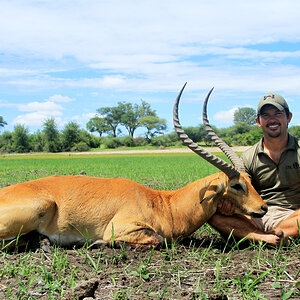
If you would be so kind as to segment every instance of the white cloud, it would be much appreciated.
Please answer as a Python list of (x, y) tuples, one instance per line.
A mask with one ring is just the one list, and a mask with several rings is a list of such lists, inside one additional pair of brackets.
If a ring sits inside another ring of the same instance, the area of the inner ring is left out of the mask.
[[(231, 0), (225, 1), (217, 0), (207, 1), (191, 0), (187, 2), (176, 0), (148, 0), (142, 1), (130, 0), (126, 1), (116, 0), (106, 1), (78, 0), (71, 2), (66, 0), (56, 1), (24, 1), (12, 0), (1, 2), (0, 53), (2, 60), (0, 71), (0, 83), (1, 91), (5, 90), (31, 93), (48, 90), (52, 96), (40, 102), (32, 102), (16, 107), (23, 112), (35, 114), (32, 118), (38, 120), (38, 114), (46, 116), (61, 116), (66, 106), (77, 99), (65, 96), (71, 88), (78, 97), (78, 90), (84, 95), (93, 95), (93, 100), (108, 101), (119, 92), (128, 92), (135, 95), (148, 92), (152, 93), (149, 98), (151, 104), (162, 95), (152, 95), (156, 92), (177, 92), (184, 82), (188, 80), (187, 99), (191, 98), (189, 92), (200, 94), (215, 85), (216, 92), (263, 93), (267, 91), (282, 91), (300, 95), (300, 70), (299, 63), (300, 51), (295, 47), (282, 48), (277, 44), (284, 42), (292, 44), (300, 42), (300, 24), (299, 20), (300, 2), (295, 0), (262, 0), (245, 1)], [(228, 118), (225, 118), (225, 112), (221, 113), (222, 120), (233, 118), (227, 110)], [(162, 101), (169, 101), (169, 94), (164, 93)], [(81, 112), (76, 111), (79, 121), (82, 117)], [(23, 114), (19, 118), (28, 116)]]
[(82, 114), (82, 118), (86, 120), (88, 120), (97, 116), (99, 116), (99, 114), (95, 113), (85, 113), (87, 114)]
[(90, 62), (103, 61), (103, 57), (109, 55), (136, 54), (143, 62), (150, 61), (157, 61), (157, 55), (177, 55), (197, 53), (202, 46), (209, 45), (225, 46), (244, 45), (253, 45), (259, 43), (282, 41), (300, 41), (300, 25), (298, 21), (300, 8), (300, 3), (294, 0), (240, 1), (235, 0), (223, 1), (191, 1), (187, 3), (180, 1), (142, 1), (138, 3), (134, 0), (130, 1), (81, 1), (71, 2), (62, 0), (55, 4), (51, 1), (42, 1), (37, 5), (37, 1), (9, 1), (1, 4), (0, 18), (3, 25), (0, 29), (1, 44), (0, 52), (9, 52), (25, 55), (29, 53), (42, 57), (51, 57), (55, 59), (67, 56), (72, 56), (82, 61)]
[(0, 77), (4, 77), (19, 76), (31, 75), (35, 74), (35, 72), (31, 70), (16, 69), (6, 68), (0, 68)]
[(125, 82), (125, 77), (120, 75), (115, 75), (113, 76), (105, 76), (101, 78), (86, 79), (82, 79), (77, 81), (70, 82), (68, 83), (74, 85), (78, 86), (87, 87), (106, 88), (112, 88), (116, 87), (120, 88), (120, 87), (125, 85), (126, 81)]
[(63, 114), (64, 107), (61, 105), (54, 102), (54, 101), (59, 102), (66, 103), (72, 101), (72, 98), (65, 96), (57, 95), (49, 96), (49, 100), (41, 102), (36, 101), (34, 102), (29, 102), (25, 104), (10, 104), (17, 108), (21, 112), (27, 112), (29, 113), (19, 115), (13, 120), (13, 124), (21, 124), (29, 126), (41, 126), (46, 119), (51, 118), (55, 118), (56, 122), (58, 126), (62, 126), (64, 123), (61, 117)]
[(242, 104), (244, 105), (240, 105), (237, 107), (232, 108), (226, 111), (218, 111), (218, 112), (214, 114), (213, 119), (222, 123), (227, 124), (233, 123), (234, 115), (235, 112), (240, 108), (245, 107), (249, 107), (255, 109), (257, 108), (250, 104)]
[[(41, 127), (44, 121), (48, 119), (50, 117), (49, 115), (38, 112), (32, 112), (34, 113), (23, 114), (25, 115), (20, 115), (15, 118), (13, 122), (14, 125), (19, 124), (21, 124), (27, 126), (36, 126)], [(63, 124), (62, 119), (58, 117), (55, 118), (56, 123), (58, 126), (62, 126)]]
[(34, 112), (34, 111), (42, 113), (50, 113), (53, 115), (62, 115), (61, 110), (63, 110), (63, 108), (62, 106), (50, 101), (45, 101), (47, 102), (30, 102), (26, 104), (20, 104), (18, 107), (20, 111), (29, 112)]
[(57, 94), (54, 95), (49, 97), (49, 101), (52, 102), (61, 102), (65, 103), (69, 102), (74, 101), (74, 99), (67, 96), (64, 96)]
[(212, 46), (214, 47), (201, 47), (198, 52), (199, 55), (211, 55), (222, 56), (226, 58), (234, 59), (249, 60), (256, 60), (268, 62), (274, 62), (289, 58), (296, 59), (300, 57), (300, 51), (269, 51), (253, 49), (248, 49), (244, 47), (229, 47), (231, 48)]
[(71, 118), (73, 122), (74, 121), (77, 122), (77, 123), (82, 125), (87, 123), (90, 119), (96, 116), (100, 116), (96, 113), (84, 113), (80, 115), (75, 115)]
[(231, 123), (233, 122), (234, 112), (239, 108), (233, 108), (227, 111), (220, 111), (216, 113), (213, 117), (213, 119), (219, 121), (223, 123)]
[[(264, 62), (277, 62), (287, 58), (299, 58), (300, 51), (266, 51), (245, 48), (248, 46), (280, 41), (295, 42), (300, 41), (300, 25), (298, 21), (300, 6), (300, 2), (292, 0), (242, 1), (189, 1), (187, 5), (181, 1), (130, 1), (75, 1), (71, 6), (69, 1), (62, 0), (54, 4), (52, 1), (42, 1), (37, 5), (37, 1), (12, 1), (1, 3), (0, 19), (3, 25), (0, 29), (0, 53), (8, 53), (30, 63), (34, 59), (64, 63), (70, 57), (76, 62), (103, 72), (102, 76), (59, 77), (59, 72), (45, 74), (45, 70), (35, 70), (31, 63), (31, 70), (20, 68), (1, 68), (0, 73), (20, 76), (13, 79), (3, 79), (0, 83), (24, 87), (54, 88), (69, 87), (107, 89), (118, 89), (124, 91), (169, 91), (175, 89), (186, 80), (190, 83), (190, 88), (199, 90), (214, 85), (220, 88), (251, 90), (258, 88), (268, 81), (273, 85), (279, 83), (280, 89), (293, 88), (289, 82), (300, 79), (300, 70), (295, 70), (291, 73), (286, 72), (288, 66), (281, 67), (285, 75), (275, 72), (281, 66), (264, 66)], [(55, 94), (50, 101), (59, 102), (67, 102), (74, 99)], [(245, 61), (235, 67), (227, 61), (233, 59)], [(69, 65), (61, 64), (71, 71), (74, 67), (73, 62)]]

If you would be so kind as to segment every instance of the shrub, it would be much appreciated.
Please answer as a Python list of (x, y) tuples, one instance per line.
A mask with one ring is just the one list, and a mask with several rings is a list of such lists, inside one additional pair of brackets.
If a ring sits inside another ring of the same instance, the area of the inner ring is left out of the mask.
[(154, 146), (165, 146), (163, 147), (174, 146), (178, 141), (177, 135), (175, 140), (175, 136), (171, 134), (167, 134), (169, 135), (165, 135), (157, 137), (153, 137), (151, 140), (151, 144)]
[(148, 145), (148, 143), (146, 139), (142, 137), (137, 137), (139, 138), (134, 138), (134, 146), (144, 146)]
[(113, 137), (109, 136), (111, 137), (105, 137), (103, 141), (104, 148), (114, 149), (122, 145), (119, 138)]
[(87, 151), (91, 148), (84, 142), (80, 142), (76, 144), (71, 148), (71, 151), (80, 152)]
[(133, 137), (128, 135), (129, 136), (127, 136), (120, 138), (119, 137), (119, 142), (120, 140), (121, 145), (128, 147), (133, 147), (134, 145), (134, 141)]

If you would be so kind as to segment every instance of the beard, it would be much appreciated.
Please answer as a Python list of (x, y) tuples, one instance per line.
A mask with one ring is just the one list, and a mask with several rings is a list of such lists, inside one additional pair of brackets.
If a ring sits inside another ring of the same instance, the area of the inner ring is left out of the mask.
[(269, 136), (268, 137), (272, 138), (276, 138), (280, 136), (281, 135), (281, 131), (277, 132), (269, 132), (265, 133)]
[[(266, 126), (267, 130), (265, 132), (266, 135), (271, 138), (276, 138), (281, 136), (283, 132), (283, 128), (282, 128), (281, 124), (276, 122), (277, 123), (271, 123)], [(271, 126), (275, 126), (273, 125), (278, 125), (277, 129), (276, 130), (272, 130)]]

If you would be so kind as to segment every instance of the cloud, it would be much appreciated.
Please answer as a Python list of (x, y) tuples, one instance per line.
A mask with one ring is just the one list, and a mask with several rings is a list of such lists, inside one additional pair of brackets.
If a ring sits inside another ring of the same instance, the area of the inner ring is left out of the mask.
[[(294, 89), (291, 85), (291, 81), (299, 81), (300, 75), (299, 68), (288, 74), (289, 66), (264, 65), (271, 62), (280, 62), (285, 59), (299, 59), (300, 50), (270, 51), (255, 49), (255, 45), (265, 45), (276, 42), (296, 43), (300, 41), (300, 24), (298, 20), (300, 2), (289, 0), (283, 2), (278, 0), (240, 2), (235, 0), (223, 1), (189, 1), (188, 5), (180, 1), (133, 1), (76, 1), (70, 5), (68, 1), (62, 0), (55, 4), (50, 1), (42, 1), (37, 5), (37, 1), (11, 1), (2, 3), (0, 14), (1, 21), (4, 26), (0, 27), (0, 53), (7, 53), (19, 62), (18, 66), (2, 67), (0, 73), (4, 75), (0, 83), (19, 87), (56, 88), (66, 87), (75, 88), (116, 89), (122, 91), (169, 91), (175, 89), (184, 82), (189, 81), (191, 90), (200, 90), (213, 85), (223, 88), (250, 90), (262, 88), (262, 82), (272, 85), (278, 84), (280, 89)], [(83, 66), (94, 75), (75, 77), (64, 74), (61, 69), (71, 72)], [(72, 99), (71, 98), (48, 99), (54, 102), (68, 102)], [(46, 63), (51, 71), (39, 67), (40, 62)], [(276, 72), (276, 68), (283, 70), (286, 75)], [(27, 61), (28, 68), (23, 67)]]
[(56, 59), (72, 56), (80, 61), (91, 62), (101, 62), (105, 56), (113, 55), (117, 57), (126, 54), (136, 55), (139, 62), (159, 61), (160, 56), (164, 56), (180, 58), (184, 55), (198, 54), (202, 47), (211, 46), (222, 46), (251, 45), (281, 41), (295, 42), (300, 40), (300, 26), (298, 20), (299, 2), (291, 0), (283, 1), (263, 1), (255, 0), (244, 3), (236, 0), (207, 2), (192, 0), (187, 4), (180, 1), (142, 1), (138, 4), (135, 0), (127, 1), (75, 1), (71, 6), (69, 1), (63, 0), (54, 5), (52, 1), (42, 1), (37, 5), (37, 1), (9, 1), (1, 4), (0, 17), (3, 25), (0, 29), (1, 43), (0, 52), (8, 52), (23, 55), (33, 54), (38, 57), (49, 57)]
[[(217, 93), (240, 93), (235, 99), (242, 93), (264, 93), (268, 91), (283, 91), (295, 95), (300, 95), (300, 86), (294, 83), (300, 82), (300, 71), (299, 62), (300, 24), (299, 20), (300, 2), (292, 0), (262, 0), (244, 1), (233, 0), (223, 1), (219, 0), (205, 1), (191, 0), (187, 3), (177, 0), (148, 0), (142, 1), (130, 0), (126, 1), (116, 0), (106, 1), (78, 0), (71, 2), (66, 0), (56, 1), (24, 1), (13, 0), (1, 2), (0, 51), (1, 66), (0, 71), (0, 83), (1, 91), (5, 90), (30, 93), (45, 91), (54, 96), (40, 102), (32, 102), (17, 107), (23, 114), (17, 118), (27, 119), (25, 113), (38, 115), (31, 118), (38, 120), (39, 115), (61, 117), (68, 104), (77, 99), (57, 94), (57, 90), (66, 95), (78, 95), (78, 89), (84, 95), (91, 95), (108, 105), (113, 96), (149, 93), (149, 102), (162, 98), (161, 102), (170, 100), (170, 93), (177, 92), (184, 82), (188, 81), (186, 92), (188, 100), (191, 94), (202, 94), (214, 85)], [(84, 117), (80, 113), (75, 112), (79, 119)], [(221, 118), (226, 120), (225, 111)]]
[(5, 77), (18, 76), (22, 76), (31, 75), (35, 74), (35, 72), (31, 70), (16, 69), (6, 68), (0, 68), (0, 77)]
[[(19, 124), (21, 124), (27, 126), (36, 126), (41, 127), (45, 120), (46, 120), (50, 117), (48, 114), (39, 112), (33, 112), (26, 114), (17, 116), (14, 120), (13, 123), (14, 125)], [(55, 117), (56, 125), (61, 126), (65, 123), (63, 123), (61, 118), (57, 117)]]
[(88, 120), (97, 116), (98, 118), (99, 116), (99, 114), (97, 113), (85, 113), (87, 114), (82, 114), (82, 118), (86, 120)]
[(67, 86), (91, 88), (113, 88), (117, 87), (120, 88), (126, 84), (126, 77), (121, 75), (114, 75), (110, 76), (108, 75), (101, 78), (87, 78), (76, 80), (69, 80), (66, 83)]
[(51, 96), (48, 98), (50, 102), (61, 102), (65, 103), (69, 102), (74, 101), (74, 99), (67, 96), (63, 96), (58, 94), (54, 94), (56, 95)]
[(219, 121), (223, 123), (231, 123), (233, 122), (234, 112), (239, 108), (233, 108), (227, 111), (220, 111), (216, 113), (213, 117), (213, 119)]
[(46, 119), (51, 118), (55, 118), (56, 122), (60, 126), (64, 124), (61, 117), (63, 114), (64, 107), (61, 105), (54, 102), (67, 103), (74, 100), (71, 97), (65, 96), (55, 94), (44, 101), (40, 102), (37, 101), (24, 104), (10, 104), (17, 108), (21, 112), (27, 112), (29, 113), (19, 115), (13, 120), (13, 124), (21, 124), (29, 126), (41, 126)]
[(63, 108), (62, 106), (50, 101), (45, 101), (47, 102), (30, 102), (26, 104), (22, 104), (18, 105), (19, 110), (21, 111), (28, 112), (32, 112), (36, 111), (37, 112), (50, 114), (51, 112), (51, 115), (62, 115), (61, 110), (63, 110)]
[(90, 119), (96, 116), (100, 116), (96, 113), (84, 113), (80, 115), (74, 115), (71, 119), (77, 123), (82, 125), (87, 123)]

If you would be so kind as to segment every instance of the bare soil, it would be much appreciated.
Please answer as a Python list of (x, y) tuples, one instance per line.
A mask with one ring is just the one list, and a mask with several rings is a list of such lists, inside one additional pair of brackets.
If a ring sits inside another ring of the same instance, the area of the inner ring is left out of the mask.
[[(192, 153), (192, 151), (188, 148), (166, 148), (162, 147), (162, 148), (153, 149), (135, 150), (134, 149), (130, 150), (119, 149), (111, 150), (96, 151), (78, 152), (68, 152), (50, 153), (48, 154), (57, 155), (55, 154), (66, 155), (93, 155), (120, 154), (136, 154), (141, 153), (139, 154), (146, 153)], [(21, 153), (3, 154), (6, 156), (18, 156), (35, 155), (40, 154), (45, 155), (48, 153), (38, 153), (32, 152), (34, 153)], [(251, 147), (249, 146), (237, 146), (235, 147), (230, 147), (236, 152), (243, 152), (247, 149)], [(206, 150), (210, 152), (223, 152), (217, 147), (205, 147)]]
[[(28, 260), (27, 265), (36, 264), (47, 272), (48, 279), (42, 274), (40, 279), (30, 283), (29, 277), (24, 270), (20, 273), (12, 272), (0, 277), (0, 299), (6, 299), (9, 287), (11, 299), (179, 299), (282, 299), (282, 295), (294, 288), (294, 292), (287, 299), (299, 299), (300, 295), (299, 290), (295, 289), (295, 282), (299, 277), (300, 264), (299, 249), (280, 249), (269, 247), (242, 245), (233, 249), (217, 235), (209, 235), (202, 233), (197, 237), (191, 237), (177, 244), (164, 249), (135, 248), (128, 246), (117, 249), (105, 246), (98, 249), (77, 248), (69, 249), (56, 248), (51, 246), (42, 251), (40, 241), (38, 243), (35, 236), (30, 238), (31, 243), (24, 252), (21, 248), (0, 258), (0, 270), (6, 265), (18, 266), (26, 253), (32, 252)], [(54, 266), (61, 254), (66, 260), (63, 270)], [(61, 275), (60, 288), (54, 289), (54, 278)], [(49, 276), (53, 280), (51, 289), (47, 283)], [(20, 285), (27, 286), (26, 291), (20, 291)], [(74, 279), (73, 285), (70, 278)]]

